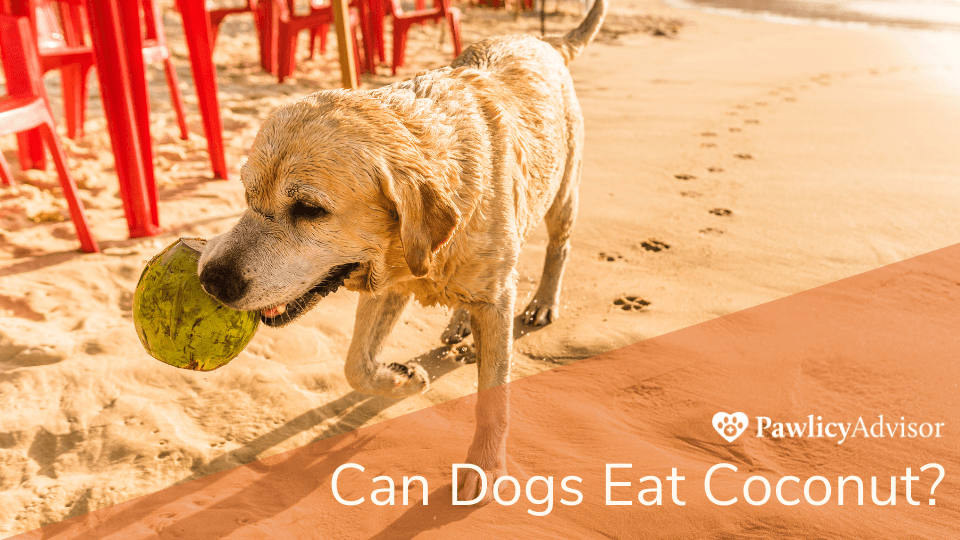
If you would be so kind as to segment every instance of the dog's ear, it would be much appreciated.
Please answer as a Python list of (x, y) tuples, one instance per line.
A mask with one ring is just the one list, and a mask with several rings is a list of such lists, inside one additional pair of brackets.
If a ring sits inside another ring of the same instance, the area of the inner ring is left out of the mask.
[(389, 181), (383, 185), (384, 193), (396, 207), (400, 223), (400, 237), (406, 263), (414, 276), (421, 277), (427, 275), (434, 254), (451, 239), (460, 221), (460, 213), (450, 196), (437, 185), (436, 181), (415, 171), (392, 169)]

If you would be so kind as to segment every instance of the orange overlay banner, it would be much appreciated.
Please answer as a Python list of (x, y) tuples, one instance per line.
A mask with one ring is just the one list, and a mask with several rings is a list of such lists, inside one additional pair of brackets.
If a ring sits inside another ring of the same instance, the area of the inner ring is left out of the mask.
[(954, 538), (960, 519), (960, 247), (950, 247), (510, 383), (511, 407), (507, 477), (485, 489), (495, 491), (495, 501), (481, 507), (453, 504), (453, 478), (466, 472), (465, 456), (473, 434), (475, 394), (52, 525), (17, 537), (24, 539), (242, 538), (246, 539), (349, 538), (774, 538)]

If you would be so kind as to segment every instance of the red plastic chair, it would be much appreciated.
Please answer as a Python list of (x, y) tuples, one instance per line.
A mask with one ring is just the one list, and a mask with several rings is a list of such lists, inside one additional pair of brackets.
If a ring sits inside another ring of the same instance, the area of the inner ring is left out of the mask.
[(217, 8), (214, 2), (208, 0), (206, 4), (210, 19), (211, 29), (211, 49), (215, 46), (219, 31), (220, 25), (225, 18), (232, 15), (250, 12), (254, 13), (254, 20), (257, 25), (257, 0), (246, 0), (245, 6), (238, 6), (222, 8)]
[(408, 13), (403, 12), (399, 0), (390, 0), (391, 12), (393, 16), (393, 49), (392, 72), (395, 76), (397, 68), (403, 64), (405, 50), (409, 28), (413, 25), (427, 21), (433, 21), (438, 22), (446, 20), (450, 27), (454, 50), (454, 57), (459, 56), (462, 51), (462, 43), (460, 21), (461, 13), (458, 8), (449, 6), (451, 0), (435, 0), (435, 6), (430, 9), (419, 9)]
[(369, 41), (369, 52), (368, 64), (373, 72), (372, 66), (375, 62), (374, 55), (377, 61), (382, 62), (387, 62), (384, 34), (384, 21), (387, 10), (383, 0), (360, 0), (367, 8), (366, 13), (368, 22), (369, 34), (371, 39), (367, 41), (367, 33), (364, 34), (365, 42)]
[[(353, 0), (349, 3), (349, 7), (356, 9), (359, 14), (359, 21), (364, 51), (363, 58), (364, 64), (357, 67), (368, 73), (374, 73), (375, 69), (374, 63), (377, 52), (376, 47), (377, 41), (376, 30), (372, 17), (370, 0)], [(320, 53), (325, 53), (327, 49), (329, 29), (329, 24), (323, 24), (310, 30), (310, 49), (308, 58), (312, 60), (318, 37)], [(323, 9), (330, 9), (329, 5), (325, 5), (324, 0), (311, 0), (311, 12)], [(382, 25), (381, 23), (379, 38), (382, 42)]]
[(41, 60), (41, 66), (44, 73), (56, 69), (61, 70), (62, 91), (67, 132), (70, 139), (76, 139), (83, 134), (83, 120), (85, 116), (88, 79), (89, 70), (96, 65), (92, 49), (85, 44), (82, 7), (79, 0), (70, 2), (65, 1), (59, 5), (63, 24), (58, 20), (53, 1), (34, 0), (32, 8), (34, 27), (38, 40), (38, 48)]
[[(278, 69), (278, 78), (280, 83), (295, 71), (297, 36), (304, 30), (317, 31), (322, 28), (321, 41), (321, 47), (325, 45), (325, 34), (330, 25), (334, 24), (332, 4), (322, 4), (311, 2), (311, 11), (309, 15), (297, 16), (292, 10), (292, 6), (288, 5), (286, 0), (273, 0), (275, 4), (275, 9), (279, 10)], [(357, 82), (360, 83), (360, 69), (363, 65), (360, 58), (357, 35), (356, 31), (359, 24), (359, 18), (354, 10), (351, 10), (349, 24), (354, 52), (354, 59), (357, 66)], [(311, 57), (314, 43), (311, 39)]]
[[(28, 17), (31, 22), (33, 33), (37, 37), (42, 73), (55, 69), (61, 69), (64, 109), (69, 137), (76, 138), (79, 134), (85, 100), (79, 96), (85, 96), (86, 76), (93, 63), (92, 51), (75, 42), (77, 35), (74, 28), (62, 29), (52, 5), (42, 4), (43, 0), (23, 0), (15, 4), (5, 1), (0, 6), (0, 12)], [(46, 169), (46, 158), (41, 135), (38, 129), (17, 135), (21, 169)], [(69, 6), (78, 9), (79, 4)]]
[[(28, 0), (33, 5), (31, 12), (34, 18), (34, 28), (37, 33), (43, 72), (58, 68), (62, 69), (64, 104), (68, 136), (74, 139), (81, 135), (87, 100), (87, 74), (95, 62), (91, 47), (86, 45), (84, 36), (88, 33), (82, 0)], [(186, 140), (189, 136), (182, 93), (165, 39), (159, 7), (157, 0), (139, 0), (142, 6), (145, 31), (144, 48), (144, 61), (148, 63), (164, 62), (164, 68), (182, 139)], [(59, 21), (54, 5), (59, 4)]]
[[(38, 129), (51, 151), (58, 173), (61, 187), (67, 200), (70, 214), (83, 251), (97, 253), (98, 247), (90, 232), (76, 186), (66, 166), (66, 159), (57, 135), (51, 110), (42, 82), (40, 59), (30, 21), (27, 17), (0, 15), (0, 52), (8, 94), (0, 98), (0, 136)], [(0, 175), (4, 184), (10, 185), (14, 182), (8, 166), (1, 158), (3, 165), (0, 169)]]

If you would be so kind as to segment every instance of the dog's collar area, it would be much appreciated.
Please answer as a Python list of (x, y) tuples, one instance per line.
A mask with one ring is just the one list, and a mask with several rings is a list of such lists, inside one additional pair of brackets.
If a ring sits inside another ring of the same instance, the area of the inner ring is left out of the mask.
[[(357, 262), (334, 266), (321, 281), (300, 297), (286, 304), (272, 308), (261, 312), (261, 321), (265, 324), (272, 327), (279, 327), (288, 324), (314, 307), (319, 300), (340, 288), (351, 274), (361, 265)], [(274, 316), (266, 316), (264, 312), (277, 312), (283, 311)]]

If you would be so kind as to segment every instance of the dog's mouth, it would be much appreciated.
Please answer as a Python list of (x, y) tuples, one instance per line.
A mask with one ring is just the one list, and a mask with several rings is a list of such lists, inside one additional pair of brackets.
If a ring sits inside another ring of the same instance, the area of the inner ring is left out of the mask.
[(324, 297), (340, 288), (348, 277), (359, 267), (361, 263), (349, 263), (333, 267), (321, 281), (300, 297), (290, 302), (261, 310), (261, 321), (265, 324), (272, 327), (280, 327), (288, 324), (311, 309)]

